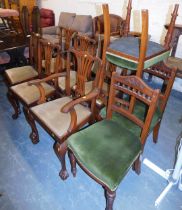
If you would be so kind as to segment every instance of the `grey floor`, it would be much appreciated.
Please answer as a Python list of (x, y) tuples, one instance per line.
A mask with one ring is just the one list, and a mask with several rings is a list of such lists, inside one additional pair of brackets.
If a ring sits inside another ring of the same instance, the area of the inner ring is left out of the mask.
[[(32, 144), (29, 138), (30, 129), (25, 120), (23, 114), (16, 120), (12, 120), (11, 115), (12, 109), (6, 98), (6, 87), (0, 77), (0, 168), (0, 210), (104, 210), (105, 206), (105, 202), (103, 190), (99, 185), (92, 180), (79, 168), (76, 179), (71, 176), (65, 181), (60, 180), (58, 173), (60, 168), (60, 164), (52, 149), (53, 141), (49, 135), (40, 127), (38, 127), (40, 135), (40, 143), (36, 145)], [(137, 176), (131, 169), (120, 185), (117, 191), (117, 196), (114, 205), (114, 210), (155, 210), (154, 202), (167, 183), (164, 179), (143, 164), (141, 176)], [(174, 157), (174, 150), (176, 138), (182, 129), (182, 124), (179, 124), (179, 120), (182, 114), (182, 93), (172, 92), (165, 112), (160, 131), (159, 140), (157, 144), (153, 144), (151, 134), (148, 138), (143, 157), (148, 159), (161, 168), (165, 170), (173, 167)], [(182, 193), (175, 185), (157, 209), (162, 210), (182, 210)]]

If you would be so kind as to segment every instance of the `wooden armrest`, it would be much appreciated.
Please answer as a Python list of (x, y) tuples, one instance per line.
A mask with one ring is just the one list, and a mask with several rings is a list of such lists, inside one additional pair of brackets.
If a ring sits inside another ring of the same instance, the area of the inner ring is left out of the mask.
[(70, 112), (74, 107), (74, 106), (83, 102), (90, 101), (98, 96), (100, 91), (98, 90), (100, 89), (95, 88), (93, 91), (86, 95), (80, 98), (77, 98), (77, 99), (67, 103), (66, 105), (62, 107), (61, 112), (66, 113)]
[(74, 106), (83, 102), (89, 101), (95, 98), (99, 95), (99, 89), (95, 88), (93, 91), (86, 95), (82, 97), (67, 103), (66, 105), (62, 107), (61, 112), (66, 113), (68, 113), (69, 112), (71, 116), (71, 121), (69, 127), (67, 131), (68, 134), (71, 134), (75, 132), (77, 128), (77, 116), (76, 112), (74, 108)]
[(53, 74), (47, 77), (42, 79), (38, 79), (31, 81), (28, 82), (28, 85), (34, 85), (38, 88), (40, 95), (39, 99), (37, 103), (40, 104), (44, 103), (46, 100), (46, 95), (45, 90), (41, 83), (49, 81), (57, 78), (62, 76), (66, 76), (66, 72), (62, 72), (64, 73), (59, 73)]
[(61, 72), (63, 73), (56, 73), (49, 76), (45, 78), (41, 79), (36, 79), (28, 82), (28, 85), (37, 85), (43, 82), (46, 82), (57, 78), (60, 77), (66, 76), (66, 72)]

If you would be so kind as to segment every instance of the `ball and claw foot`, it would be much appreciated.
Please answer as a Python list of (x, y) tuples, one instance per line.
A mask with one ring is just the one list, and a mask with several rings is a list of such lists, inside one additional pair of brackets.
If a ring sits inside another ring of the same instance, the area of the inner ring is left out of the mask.
[(37, 135), (33, 132), (30, 134), (30, 138), (33, 144), (37, 144), (39, 141), (39, 139)]
[(61, 170), (59, 174), (59, 175), (62, 180), (66, 180), (69, 176), (68, 172), (66, 171), (68, 170)]

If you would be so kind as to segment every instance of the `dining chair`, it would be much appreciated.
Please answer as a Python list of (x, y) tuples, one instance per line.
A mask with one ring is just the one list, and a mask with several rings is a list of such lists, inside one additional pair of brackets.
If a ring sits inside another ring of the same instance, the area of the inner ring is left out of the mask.
[[(68, 173), (66, 169), (65, 160), (65, 156), (66, 152), (65, 147), (65, 141), (71, 134), (80, 129), (87, 124), (94, 122), (94, 116), (90, 114), (94, 111), (95, 107), (94, 105), (95, 101), (100, 89), (100, 84), (102, 77), (102, 73), (103, 71), (101, 61), (99, 58), (94, 57), (87, 52), (81, 51), (77, 51), (71, 48), (68, 53), (68, 63), (72, 62), (70, 54), (75, 56), (77, 67), (77, 72), (76, 91), (80, 98), (85, 98), (84, 93), (85, 79), (92, 66), (94, 62), (98, 62), (98, 69), (96, 77), (94, 83), (93, 88), (94, 92), (91, 92), (92, 99), (91, 106), (83, 104), (76, 106), (76, 111), (73, 117), (77, 117), (77, 122), (71, 125), (70, 124), (72, 117), (68, 114), (64, 114), (60, 111), (62, 107), (66, 104), (71, 101), (74, 103), (74, 100), (70, 93), (70, 65), (67, 66), (66, 79), (66, 90), (67, 96), (66, 96), (44, 103), (43, 99), (40, 104), (29, 109), (28, 112), (24, 109), (26, 118), (31, 128), (30, 138), (34, 144), (39, 142), (39, 136), (35, 121), (36, 122), (39, 123), (50, 135), (55, 141), (53, 148), (57, 156), (61, 163), (61, 169), (59, 174), (62, 180), (68, 178)], [(49, 78), (45, 78), (41, 80), (36, 80), (28, 83), (30, 85), (35, 85), (39, 87), (41, 83), (50, 80)], [(60, 74), (51, 75), (51, 79), (55, 79), (57, 79)], [(45, 98), (43, 90), (41, 99)]]
[(109, 13), (108, 5), (104, 4), (103, 7), (104, 18), (105, 22), (104, 51), (105, 59), (113, 64), (122, 68), (128, 69), (132, 71), (135, 71), (137, 76), (142, 77), (143, 69), (148, 68), (151, 66), (164, 60), (169, 56), (171, 48), (170, 44), (171, 42), (173, 32), (179, 6), (180, 5), (176, 4), (173, 12), (169, 28), (165, 38), (164, 45), (148, 40), (148, 11), (143, 9), (142, 14), (142, 29), (141, 38), (137, 37), (122, 37), (119, 39), (110, 42), (110, 38)]
[[(17, 119), (20, 113), (21, 113), (20, 108), (19, 102), (23, 105), (23, 109), (29, 110), (29, 108), (39, 103), (39, 98), (41, 94), (42, 89), (45, 89), (45, 97), (49, 98), (49, 101), (52, 97), (56, 97), (57, 92), (56, 91), (56, 84), (53, 84), (45, 82), (40, 85), (40, 93), (39, 90), (36, 86), (29, 86), (27, 82), (31, 79), (25, 81), (9, 87), (7, 95), (10, 103), (11, 103), (12, 107), (14, 110), (14, 114), (12, 115), (13, 119)], [(37, 71), (40, 79), (41, 78), (46, 76), (50, 76), (53, 73), (57, 73), (61, 71), (61, 54), (59, 53), (60, 49), (60, 47), (61, 46), (52, 44), (48, 41), (41, 39), (40, 39), (37, 46), (38, 50), (37, 65)], [(57, 50), (57, 55), (55, 59), (55, 65), (51, 66), (52, 53), (56, 48)], [(45, 59), (45, 68), (42, 68), (42, 59)], [(20, 71), (20, 75), (21, 77), (21, 73)], [(33, 63), (33, 61), (30, 62)]]
[[(145, 84), (143, 80), (136, 76), (122, 76), (115, 72), (113, 72), (109, 96), (109, 100), (106, 119), (105, 119), (94, 124), (71, 135), (66, 142), (69, 150), (69, 154), (73, 176), (76, 176), (76, 163), (93, 179), (105, 189), (106, 203), (106, 210), (112, 210), (117, 188), (124, 177), (132, 166), (135, 171), (138, 172), (138, 163), (140, 160), (140, 154), (142, 153), (149, 130), (152, 123), (153, 116), (157, 107), (157, 104), (159, 96), (159, 90), (154, 90)], [(74, 107), (84, 100), (84, 97), (82, 100), (78, 100), (71, 102), (64, 106), (61, 110), (64, 113), (70, 113), (71, 119), (70, 126), (76, 123), (77, 118), (72, 115), (76, 113)], [(142, 116), (138, 116), (135, 110), (135, 105), (136, 105), (136, 101), (146, 105), (148, 109)], [(122, 99), (118, 97), (118, 91), (125, 95)], [(88, 99), (85, 95), (85, 100)]]
[(38, 65), (38, 42), (40, 38), (40, 35), (38, 34), (32, 33), (32, 34), (29, 41), (29, 65), (25, 65), (25, 66), (11, 68), (6, 70), (5, 73), (5, 80), (8, 87), (33, 79), (39, 76), (39, 72), (37, 71)]
[[(97, 54), (97, 46), (98, 46), (97, 42), (93, 39), (83, 34), (75, 34), (72, 40), (69, 40), (73, 43), (72, 44), (70, 47), (74, 49), (79, 51), (83, 51), (87, 52), (91, 55), (95, 57)], [(74, 93), (76, 82), (77, 72), (77, 68), (76, 62), (74, 59), (74, 57), (72, 57), (72, 65), (69, 67), (71, 68), (70, 73), (70, 87), (73, 91), (73, 93)], [(91, 71), (89, 71), (87, 77), (84, 79), (86, 79), (85, 90), (85, 94), (89, 92), (92, 88), (92, 74), (95, 74), (97, 69), (97, 64), (95, 61), (94, 64), (92, 67)], [(58, 83), (59, 87), (63, 93), (65, 93), (66, 87), (65, 83), (66, 85), (65, 77), (61, 77), (58, 79)]]

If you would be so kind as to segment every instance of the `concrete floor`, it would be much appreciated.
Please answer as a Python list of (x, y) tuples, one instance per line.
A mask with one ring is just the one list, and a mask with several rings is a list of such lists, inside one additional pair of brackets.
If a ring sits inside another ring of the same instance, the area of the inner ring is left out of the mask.
[[(53, 141), (49, 135), (39, 126), (40, 139), (40, 143), (36, 145), (32, 144), (29, 138), (30, 129), (24, 118), (23, 113), (18, 120), (12, 120), (11, 115), (12, 109), (6, 98), (6, 94), (7, 90), (1, 78), (0, 79), (0, 170), (0, 194), (0, 210), (104, 210), (105, 206), (105, 200), (103, 190), (100, 185), (91, 180), (79, 167), (76, 179), (72, 177), (71, 172), (69, 178), (63, 182), (58, 176), (60, 164), (52, 149)], [(117, 190), (117, 196), (114, 205), (114, 210), (182, 210), (182, 193), (175, 185), (157, 209), (154, 205), (155, 200), (167, 184), (165, 180), (145, 165), (143, 163), (142, 168), (142, 173), (138, 177), (131, 169), (127, 174)], [(148, 138), (143, 157), (148, 159), (161, 168), (165, 170), (173, 167), (176, 138), (182, 129), (182, 124), (179, 124), (179, 120), (182, 115), (182, 93), (173, 91), (171, 95), (163, 118), (159, 136), (159, 142), (155, 145), (152, 141), (151, 134)]]

